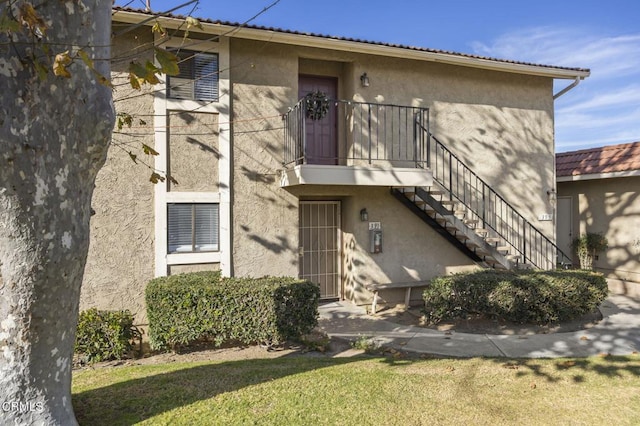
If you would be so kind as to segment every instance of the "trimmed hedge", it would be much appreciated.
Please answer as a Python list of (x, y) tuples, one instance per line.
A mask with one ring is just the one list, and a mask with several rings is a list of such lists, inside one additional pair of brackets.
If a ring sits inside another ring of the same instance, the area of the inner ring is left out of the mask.
[(465, 317), (469, 314), (481, 314), (490, 318), (499, 318), (518, 323), (546, 324), (574, 319), (594, 311), (607, 297), (608, 289), (606, 280), (602, 274), (585, 271), (559, 270), (549, 271), (506, 271), (485, 270), (477, 272), (457, 274), (434, 278), (423, 294), (427, 320), (432, 323), (459, 317)]
[(133, 316), (128, 310), (120, 311), (105, 311), (92, 308), (79, 314), (75, 346), (75, 353), (85, 357), (87, 362), (97, 362), (124, 358), (133, 350), (132, 340), (136, 339), (141, 340), (141, 333), (133, 324)]
[(245, 344), (278, 344), (290, 339), (296, 339), (309, 332), (317, 325), (319, 293), (318, 286), (307, 281), (286, 277), (242, 278), (222, 278), (219, 272), (198, 272), (157, 278), (149, 282), (146, 293), (150, 345), (152, 349), (178, 348), (202, 340), (211, 340), (217, 345), (230, 342)]

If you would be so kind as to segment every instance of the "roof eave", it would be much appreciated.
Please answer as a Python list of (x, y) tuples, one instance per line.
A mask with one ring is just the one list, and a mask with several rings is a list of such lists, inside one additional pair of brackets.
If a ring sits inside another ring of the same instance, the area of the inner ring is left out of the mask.
[[(324, 49), (354, 52), (365, 54), (433, 62), (491, 70), (561, 79), (584, 79), (590, 75), (589, 70), (580, 70), (549, 67), (542, 65), (531, 65), (457, 55), (452, 54), (399, 47), (327, 37), (302, 34), (296, 34), (266, 29), (260, 29), (244, 27), (240, 28), (224, 24), (201, 22), (203, 29), (198, 31), (213, 34), (222, 34), (233, 32), (231, 37)], [(136, 24), (148, 19), (150, 15), (130, 11), (118, 10), (113, 17), (114, 21)], [(176, 29), (184, 25), (183, 19), (164, 16), (159, 16), (153, 20), (158, 21), (166, 28)]]
[(576, 175), (562, 176), (558, 176), (556, 180), (558, 182), (569, 182), (589, 180), (604, 179), (618, 178), (627, 177), (640, 177), (640, 170), (630, 170), (628, 171), (624, 171), (601, 173), (582, 174)]

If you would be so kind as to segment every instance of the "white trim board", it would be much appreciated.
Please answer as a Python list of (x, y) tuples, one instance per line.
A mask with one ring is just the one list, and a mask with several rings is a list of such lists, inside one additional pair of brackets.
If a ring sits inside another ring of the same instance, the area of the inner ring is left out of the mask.
[(627, 177), (636, 177), (640, 176), (640, 170), (632, 170), (630, 171), (625, 171), (605, 173), (585, 174), (580, 175), (564, 176), (557, 177), (557, 182), (567, 182), (588, 180), (605, 179)]

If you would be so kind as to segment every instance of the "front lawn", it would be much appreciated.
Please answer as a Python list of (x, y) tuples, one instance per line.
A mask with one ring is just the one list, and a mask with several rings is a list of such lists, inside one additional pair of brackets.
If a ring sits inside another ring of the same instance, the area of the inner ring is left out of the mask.
[(81, 425), (180, 424), (188, 425), (213, 424), (273, 424), (277, 425), (340, 424), (346, 425), (467, 424), (608, 424), (625, 425), (640, 424), (640, 355), (626, 357), (598, 357), (583, 359), (519, 360), (497, 359), (426, 359), (414, 360), (370, 357), (334, 358), (310, 356), (208, 362), (176, 363), (89, 369), (73, 372), (73, 405)]

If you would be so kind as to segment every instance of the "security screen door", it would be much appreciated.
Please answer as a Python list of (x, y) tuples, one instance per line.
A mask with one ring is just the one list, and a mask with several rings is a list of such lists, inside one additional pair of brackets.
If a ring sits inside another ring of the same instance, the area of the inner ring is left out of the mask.
[(299, 209), (299, 274), (300, 278), (306, 279), (319, 285), (322, 299), (340, 298), (341, 293), (340, 254), (340, 201), (301, 201)]

